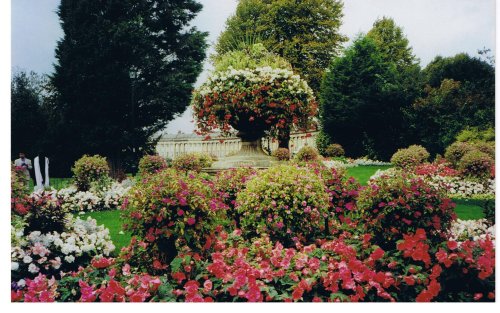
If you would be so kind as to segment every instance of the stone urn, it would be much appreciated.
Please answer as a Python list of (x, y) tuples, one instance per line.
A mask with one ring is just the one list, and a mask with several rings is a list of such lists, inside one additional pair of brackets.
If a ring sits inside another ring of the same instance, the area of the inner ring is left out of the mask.
[(267, 168), (278, 162), (277, 158), (267, 155), (262, 148), (262, 139), (265, 134), (265, 130), (269, 127), (258, 122), (253, 123), (248, 121), (248, 119), (243, 119), (247, 122), (231, 125), (238, 131), (237, 136), (241, 138), (241, 148), (237, 153), (225, 157), (216, 162), (215, 161), (210, 170), (215, 171), (240, 167), (244, 167)]

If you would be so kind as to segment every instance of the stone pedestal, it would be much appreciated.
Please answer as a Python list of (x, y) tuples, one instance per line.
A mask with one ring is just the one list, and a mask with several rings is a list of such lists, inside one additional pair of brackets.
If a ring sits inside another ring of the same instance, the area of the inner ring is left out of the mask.
[(262, 148), (261, 139), (251, 141), (247, 141), (242, 138), (241, 148), (238, 152), (232, 155), (222, 158), (218, 161), (213, 163), (212, 167), (209, 169), (207, 169), (207, 172), (214, 172), (226, 169), (244, 167), (267, 168), (278, 162), (276, 158), (268, 155), (264, 152)]

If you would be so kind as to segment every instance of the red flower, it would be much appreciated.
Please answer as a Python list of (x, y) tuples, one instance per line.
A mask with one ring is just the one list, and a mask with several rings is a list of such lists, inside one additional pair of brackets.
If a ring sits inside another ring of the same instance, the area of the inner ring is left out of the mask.
[(91, 261), (91, 265), (96, 268), (99, 269), (106, 268), (114, 264), (115, 263), (114, 259), (109, 258), (109, 259), (103, 257), (99, 259), (95, 259), (95, 258)]
[(195, 224), (196, 221), (195, 218), (191, 218), (193, 217), (187, 219), (187, 224), (191, 226)]
[(370, 258), (371, 258), (375, 261), (383, 257), (385, 253), (383, 249), (379, 248), (377, 249), (371, 253)]
[(450, 250), (454, 250), (457, 249), (458, 245), (456, 241), (449, 241), (448, 240), (447, 245)]

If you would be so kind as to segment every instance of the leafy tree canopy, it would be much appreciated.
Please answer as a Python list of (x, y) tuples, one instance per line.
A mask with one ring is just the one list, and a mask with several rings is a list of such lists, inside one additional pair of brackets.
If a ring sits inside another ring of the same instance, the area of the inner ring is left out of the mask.
[(193, 0), (170, 1), (166, 0), (149, 1), (143, 0), (102, 1), (86, 0), (62, 0), (58, 12), (64, 34), (57, 46), (55, 72), (51, 77), (53, 100), (50, 106), (53, 144), (51, 150), (61, 167), (68, 170), (72, 162), (83, 154), (100, 154), (108, 157), (116, 168), (121, 168), (122, 162), (137, 164), (137, 160), (147, 148), (153, 135), (163, 128), (178, 113), (183, 112), (189, 103), (194, 82), (201, 71), (205, 54), (207, 34), (190, 27), (190, 23), (203, 6)]
[(341, 0), (240, 0), (235, 14), (226, 21), (226, 28), (219, 38), (216, 47), (217, 54), (223, 54), (232, 50), (239, 50), (239, 42), (250, 39), (260, 41), (269, 50), (275, 52), (289, 61), (292, 65), (317, 93), (324, 71), (333, 56), (337, 55), (347, 38), (339, 33), (341, 23), (343, 4)]

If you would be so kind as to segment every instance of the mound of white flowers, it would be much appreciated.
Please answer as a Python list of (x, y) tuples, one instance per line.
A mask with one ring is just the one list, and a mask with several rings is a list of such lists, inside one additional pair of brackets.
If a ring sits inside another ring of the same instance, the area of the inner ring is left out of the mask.
[(88, 191), (78, 191), (76, 186), (72, 186), (58, 190), (56, 195), (62, 199), (62, 206), (72, 212), (88, 212), (108, 210), (113, 210), (117, 209), (122, 205), (124, 197), (133, 185), (133, 181), (129, 180), (125, 180), (121, 182), (113, 181), (109, 187), (104, 186), (99, 188), (92, 188)]
[(450, 239), (460, 242), (470, 239), (476, 241), (480, 239), (485, 239), (487, 235), (495, 243), (495, 225), (489, 226), (487, 219), (471, 220), (462, 220), (458, 219), (452, 223), (450, 230)]
[(13, 224), (11, 237), (12, 241), (11, 254), (11, 273), (13, 278), (22, 279), (35, 277), (39, 272), (48, 275), (56, 275), (65, 272), (75, 270), (89, 262), (93, 257), (98, 255), (109, 256), (115, 248), (112, 242), (109, 234), (109, 230), (102, 225), (98, 226), (96, 220), (89, 217), (86, 221), (79, 218), (73, 218), (71, 214), (65, 224), (65, 231), (61, 233), (53, 232), (43, 234), (39, 231), (34, 231), (28, 234), (24, 233), (24, 225), (22, 221)]

